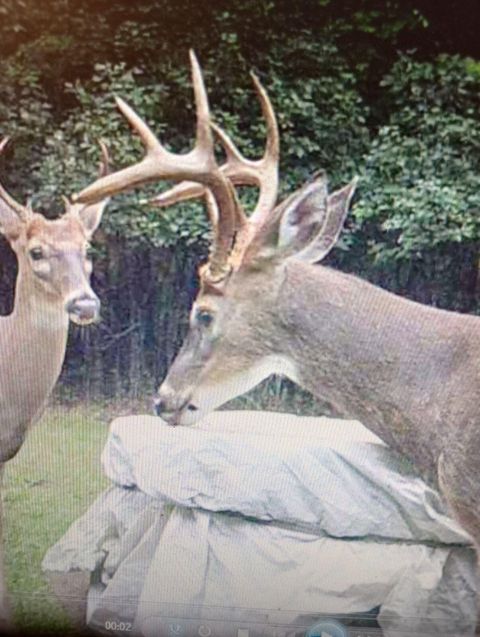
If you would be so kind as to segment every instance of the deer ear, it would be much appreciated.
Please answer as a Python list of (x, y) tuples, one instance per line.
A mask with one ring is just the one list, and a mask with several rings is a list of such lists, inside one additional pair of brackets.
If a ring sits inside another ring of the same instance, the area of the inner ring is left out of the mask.
[[(25, 221), (31, 214), (31, 205), (24, 207), (17, 203), (9, 193), (0, 185), (0, 233), (4, 234), (8, 241), (15, 241), (19, 236)], [(0, 142), (0, 155), (2, 154), (10, 141), (10, 137), (4, 137)]]
[(78, 216), (89, 239), (92, 236), (100, 224), (104, 210), (108, 202), (108, 198), (97, 203), (89, 205), (86, 205), (78, 210)]
[(305, 248), (311, 238), (319, 232), (325, 220), (327, 209), (327, 178), (323, 172), (316, 180), (303, 186), (275, 208), (266, 224), (254, 238), (245, 253), (245, 261), (259, 265), (272, 259), (283, 259), (293, 255)]
[(276, 250), (293, 254), (303, 249), (311, 239), (311, 237), (319, 232), (324, 222), (327, 212), (327, 176), (323, 174), (311, 183), (307, 184), (298, 190), (281, 205)]
[(326, 175), (322, 174), (314, 181), (303, 186), (275, 209), (269, 222), (253, 240), (246, 252), (245, 261), (260, 266), (266, 261), (290, 258), (315, 263), (323, 259), (334, 246), (342, 229), (357, 182), (357, 177), (351, 183), (328, 196)]
[(348, 185), (340, 189), (329, 195), (327, 199), (326, 214), (324, 222), (320, 230), (313, 238), (304, 249), (294, 255), (294, 258), (311, 263), (317, 263), (326, 257), (336, 243), (343, 227), (349, 208), (350, 203), (355, 191), (358, 179), (355, 177)]
[(4, 235), (9, 240), (15, 240), (19, 236), (24, 222), (20, 218), (15, 210), (12, 208), (0, 197), (0, 233)]

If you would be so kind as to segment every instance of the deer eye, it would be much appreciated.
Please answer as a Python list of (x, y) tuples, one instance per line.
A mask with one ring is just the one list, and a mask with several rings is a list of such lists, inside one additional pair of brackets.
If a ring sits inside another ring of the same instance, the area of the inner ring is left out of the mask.
[(38, 261), (44, 258), (44, 254), (42, 248), (38, 247), (34, 248), (32, 248), (29, 253), (32, 260), (37, 261)]
[(214, 319), (214, 315), (209, 311), (204, 309), (200, 309), (195, 313), (196, 322), (203, 327), (209, 327), (212, 323)]

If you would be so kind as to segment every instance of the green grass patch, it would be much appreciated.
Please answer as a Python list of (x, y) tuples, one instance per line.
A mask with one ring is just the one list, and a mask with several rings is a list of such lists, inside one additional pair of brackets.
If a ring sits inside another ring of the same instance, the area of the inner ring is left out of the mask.
[(16, 624), (21, 633), (32, 631), (67, 633), (70, 625), (66, 615), (53, 598), (41, 571), (41, 562), (46, 552), (64, 533), (72, 522), (84, 512), (95, 498), (108, 484), (100, 465), (100, 454), (106, 439), (108, 420), (102, 410), (80, 406), (73, 409), (62, 407), (51, 407), (38, 424), (30, 432), (26, 442), (16, 458), (8, 464), (5, 474), (4, 505), (5, 515), (5, 545), (7, 580), (14, 607)]

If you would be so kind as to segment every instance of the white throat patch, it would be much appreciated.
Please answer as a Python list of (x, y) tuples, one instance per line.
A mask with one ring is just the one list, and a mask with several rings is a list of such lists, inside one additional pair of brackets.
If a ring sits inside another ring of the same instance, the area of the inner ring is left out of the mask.
[(269, 355), (258, 362), (255, 366), (228, 379), (223, 383), (210, 386), (205, 386), (195, 391), (192, 397), (191, 402), (197, 406), (202, 413), (207, 413), (222, 405), (228, 401), (245, 393), (252, 389), (273, 374), (281, 375), (286, 377), (294, 382), (298, 382), (298, 376), (295, 364), (287, 357), (276, 355)]

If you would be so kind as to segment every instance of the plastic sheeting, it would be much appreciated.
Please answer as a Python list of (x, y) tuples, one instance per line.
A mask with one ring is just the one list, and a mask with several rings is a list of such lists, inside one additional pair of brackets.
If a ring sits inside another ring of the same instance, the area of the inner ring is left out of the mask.
[(321, 418), (299, 418), (291, 415), (253, 412), (218, 412), (197, 428), (170, 428), (152, 416), (133, 416), (114, 420), (102, 458), (105, 473), (114, 484), (44, 557), (44, 570), (60, 572), (87, 570), (94, 573), (89, 606), (89, 625), (101, 632), (123, 623), (145, 637), (163, 634), (165, 617), (183, 616), (210, 623), (225, 637), (233, 625), (247, 624), (255, 636), (254, 622), (283, 625), (286, 634), (297, 635), (297, 626), (324, 614), (362, 614), (379, 607), (377, 620), (387, 637), (401, 633), (473, 635), (476, 585), (474, 559), (469, 538), (445, 512), (438, 493), (423, 482), (404, 461), (358, 423)]

